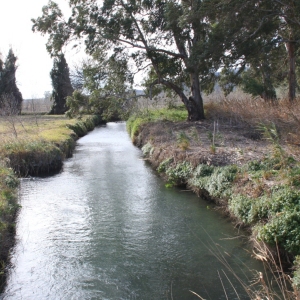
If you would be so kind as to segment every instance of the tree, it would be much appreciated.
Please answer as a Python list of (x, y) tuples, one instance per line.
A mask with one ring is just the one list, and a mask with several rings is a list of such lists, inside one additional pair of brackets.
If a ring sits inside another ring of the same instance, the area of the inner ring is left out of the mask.
[(0, 109), (3, 111), (8, 109), (9, 106), (10, 110), (9, 114), (20, 114), (22, 107), (22, 102), (23, 100), (22, 95), (17, 86), (16, 81), (16, 74), (17, 66), (16, 64), (17, 58), (14, 54), (12, 49), (10, 49), (8, 54), (4, 63), (0, 58)]
[[(222, 23), (222, 27), (226, 28), (225, 33), (230, 42), (227, 49), (227, 59), (231, 61), (231, 66), (236, 69), (238, 64), (242, 68), (249, 67), (253, 70), (258, 68), (261, 78), (261, 83), (267, 97), (274, 95), (274, 84), (278, 78), (282, 78), (283, 73), (282, 70), (286, 69), (286, 75), (289, 85), (289, 98), (292, 102), (295, 97), (297, 84), (296, 75), (296, 70), (297, 50), (299, 53), (300, 33), (300, 2), (296, 0), (252, 0), (248, 1), (236, 0), (230, 0), (225, 3), (222, 0), (222, 11), (220, 11)], [(286, 65), (281, 63), (287, 61)]]
[(67, 106), (71, 109), (66, 113), (71, 117), (85, 113), (92, 113), (100, 115), (105, 120), (111, 120), (123, 118), (126, 118), (130, 105), (135, 98), (135, 93), (132, 88), (132, 77), (130, 71), (129, 73), (126, 59), (116, 59), (113, 55), (108, 58), (106, 52), (102, 48), (93, 53), (92, 58), (82, 61), (81, 64), (76, 66), (75, 71), (71, 73), (71, 77), (78, 89), (74, 91), (73, 95), (67, 98)]
[(50, 73), (50, 75), (52, 82), (53, 89), (52, 96), (53, 104), (49, 114), (64, 114), (67, 110), (66, 102), (66, 98), (72, 94), (74, 90), (71, 84), (69, 73), (69, 69), (67, 63), (63, 54), (58, 54), (54, 59), (53, 67)]
[[(151, 66), (155, 72), (155, 77), (151, 85), (162, 85), (179, 95), (188, 112), (188, 119), (193, 121), (205, 118), (201, 93), (201, 87), (207, 80), (213, 76), (218, 67), (218, 60), (223, 49), (218, 23), (213, 23), (210, 5), (210, 1), (178, 1), (146, 0), (142, 1), (108, 0), (103, 1), (87, 0), (69, 0), (73, 15), (66, 22), (57, 4), (51, 1), (43, 9), (43, 16), (33, 20), (33, 30), (46, 34), (50, 34), (47, 46), (48, 51), (54, 55), (68, 41), (73, 38), (84, 38), (87, 51), (91, 53), (103, 46), (108, 47), (117, 59), (119, 54), (127, 55), (127, 61), (131, 60), (136, 72)], [(189, 97), (186, 92), (187, 85), (190, 89)]]

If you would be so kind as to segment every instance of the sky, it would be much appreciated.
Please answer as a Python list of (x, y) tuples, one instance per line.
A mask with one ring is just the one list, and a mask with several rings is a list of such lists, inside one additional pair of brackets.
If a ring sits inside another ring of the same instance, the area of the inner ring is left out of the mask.
[[(22, 94), (24, 99), (36, 98), (43, 97), (46, 91), (52, 91), (50, 75), (49, 75), (53, 65), (53, 61), (50, 57), (46, 50), (47, 37), (42, 37), (40, 33), (33, 33), (31, 19), (36, 18), (42, 15), (42, 7), (48, 3), (48, 0), (0, 0), (0, 52), (2, 55), (2, 60), (6, 58), (10, 46), (18, 58), (17, 64), (18, 68), (16, 73), (17, 83), (18, 87)], [(75, 51), (67, 51), (66, 58), (70, 68), (80, 59), (78, 55)], [(69, 11), (67, 1), (63, 0), (56, 0), (63, 12)]]

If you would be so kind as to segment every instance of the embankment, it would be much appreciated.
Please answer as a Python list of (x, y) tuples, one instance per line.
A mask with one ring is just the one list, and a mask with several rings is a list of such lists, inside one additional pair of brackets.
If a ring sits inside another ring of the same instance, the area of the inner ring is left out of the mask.
[(0, 148), (0, 232), (0, 291), (4, 280), (6, 263), (9, 255), (9, 250), (14, 243), (15, 229), (15, 219), (19, 206), (17, 201), (18, 177), (30, 176), (44, 175), (59, 171), (63, 164), (64, 159), (71, 156), (74, 149), (76, 140), (80, 137), (85, 135), (89, 131), (102, 122), (100, 117), (96, 116), (88, 116), (80, 120), (66, 120), (49, 119), (43, 128), (44, 119), (40, 119), (38, 124), (33, 124), (23, 119), (22, 127), (24, 132), (20, 133), (17, 137), (7, 139), (3, 138), (3, 143)]
[[(240, 226), (246, 227), (250, 232), (251, 239), (255, 241), (254, 250), (258, 258), (264, 260), (271, 257), (275, 261), (278, 251), (282, 254), (281, 258), (289, 265), (298, 265), (300, 250), (300, 167), (299, 163), (276, 138), (276, 129), (268, 126), (258, 130), (254, 127), (233, 125), (229, 123), (219, 123), (210, 119), (193, 123), (182, 121), (157, 120), (153, 122), (151, 118), (139, 119), (132, 117), (127, 124), (127, 128), (135, 145), (141, 148), (145, 157), (163, 178), (166, 182), (166, 186), (181, 186), (190, 189), (202, 197), (221, 205), (223, 210)], [(294, 280), (291, 284), (299, 288), (299, 270), (294, 272)], [(271, 132), (273, 136), (267, 134)]]

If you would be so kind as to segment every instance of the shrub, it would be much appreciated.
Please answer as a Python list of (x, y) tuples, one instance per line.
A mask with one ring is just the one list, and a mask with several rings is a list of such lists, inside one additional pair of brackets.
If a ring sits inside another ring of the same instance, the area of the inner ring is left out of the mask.
[(75, 134), (79, 137), (81, 137), (87, 134), (88, 130), (83, 121), (79, 121), (74, 124), (67, 124), (67, 127), (75, 132)]
[(300, 255), (300, 216), (299, 212), (295, 211), (286, 211), (281, 213), (276, 214), (271, 220), (271, 221), (264, 225), (260, 225), (256, 227), (257, 231), (257, 238), (274, 246), (277, 242), (281, 246), (287, 251), (295, 255)]
[(167, 168), (166, 173), (167, 174), (169, 183), (173, 184), (174, 185), (179, 185), (186, 184), (188, 179), (191, 175), (193, 171), (193, 169), (192, 165), (188, 162), (181, 162), (183, 163), (178, 163), (175, 167), (171, 167)]
[(172, 156), (171, 158), (169, 158), (161, 162), (157, 169), (158, 172), (161, 173), (166, 172), (166, 170), (170, 165), (173, 161), (173, 160)]
[(214, 171), (214, 167), (212, 166), (211, 166), (204, 164), (200, 164), (200, 166), (199, 164), (193, 173), (193, 177), (198, 178), (207, 176), (211, 176)]
[(193, 174), (192, 178), (189, 179), (188, 183), (192, 188), (196, 188), (201, 190), (203, 189), (207, 191), (212, 197), (221, 198), (226, 198), (230, 196), (231, 192), (232, 183), (236, 176), (238, 170), (235, 165), (222, 167), (216, 167), (204, 165), (199, 165), (195, 170)]
[(143, 146), (141, 150), (142, 150), (144, 156), (152, 155), (150, 154), (152, 153), (154, 148), (153, 147), (151, 144), (151, 143), (148, 142), (148, 143)]

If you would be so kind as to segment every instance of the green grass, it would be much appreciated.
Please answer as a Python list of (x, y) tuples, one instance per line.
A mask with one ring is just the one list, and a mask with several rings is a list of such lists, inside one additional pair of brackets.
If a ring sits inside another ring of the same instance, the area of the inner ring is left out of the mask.
[(158, 109), (154, 110), (147, 110), (133, 115), (128, 119), (126, 123), (127, 129), (132, 140), (134, 140), (136, 136), (137, 136), (141, 126), (142, 125), (146, 123), (158, 121), (170, 121), (174, 122), (183, 121), (187, 119), (187, 113), (186, 109), (182, 106), (179, 107), (167, 109), (167, 108)]
[(7, 258), (9, 247), (13, 244), (14, 222), (14, 218), (18, 209), (17, 198), (17, 187), (19, 183), (17, 178), (12, 169), (6, 167), (5, 162), (0, 162), (0, 277), (4, 274), (5, 262)]

